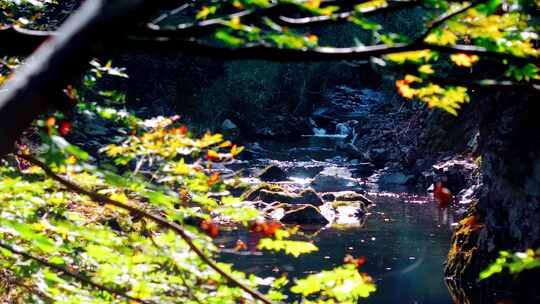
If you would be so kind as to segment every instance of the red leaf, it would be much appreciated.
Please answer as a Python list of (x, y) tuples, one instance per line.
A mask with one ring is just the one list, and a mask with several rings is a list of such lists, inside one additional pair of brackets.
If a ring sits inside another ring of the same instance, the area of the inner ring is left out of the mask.
[(59, 127), (59, 131), (60, 135), (64, 137), (68, 135), (71, 132), (72, 128), (72, 124), (68, 121), (61, 121)]

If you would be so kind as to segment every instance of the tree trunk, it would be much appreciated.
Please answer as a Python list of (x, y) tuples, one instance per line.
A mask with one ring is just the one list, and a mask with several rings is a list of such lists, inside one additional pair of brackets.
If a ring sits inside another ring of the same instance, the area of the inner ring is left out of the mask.
[[(458, 303), (493, 303), (505, 296), (503, 292), (493, 293), (495, 289), (511, 292), (514, 300), (517, 294), (524, 299), (539, 296), (539, 292), (529, 279), (531, 272), (523, 273), (520, 279), (502, 275), (476, 285), (479, 272), (496, 259), (500, 250), (521, 251), (540, 246), (540, 113), (539, 94), (527, 95), (516, 93), (508, 93), (489, 98), (483, 98), (482, 105), (483, 116), (480, 127), (480, 140), (479, 144), (482, 160), (482, 174), (483, 188), (478, 201), (469, 212), (476, 217), (481, 224), (474, 227), (462, 224), (457, 227), (452, 240), (452, 246), (445, 271), (449, 279), (449, 286)], [(482, 291), (466, 288), (474, 285), (479, 286)]]

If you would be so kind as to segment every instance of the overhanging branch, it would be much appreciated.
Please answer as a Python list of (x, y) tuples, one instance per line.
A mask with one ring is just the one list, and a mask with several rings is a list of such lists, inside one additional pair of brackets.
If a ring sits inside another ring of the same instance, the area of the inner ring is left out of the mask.
[[(111, 43), (119, 37), (123, 37), (150, 13), (155, 11), (168, 0), (117, 0), (113, 1), (103, 0), (87, 0), (82, 4), (81, 8), (62, 25), (56, 35), (42, 35), (38, 32), (30, 32), (14, 28), (0, 31), (0, 38), (4, 45), (20, 45), (21, 49), (28, 50), (40, 46), (21, 68), (6, 83), (0, 96), (0, 156), (5, 154), (11, 150), (14, 142), (22, 132), (45, 108), (53, 103), (56, 96), (72, 79), (76, 79), (85, 71), (88, 61), (99, 52), (103, 50), (103, 46)], [(10, 39), (5, 41), (4, 34)]]
[(266, 297), (257, 291), (252, 289), (227, 273), (223, 270), (203, 252), (200, 248), (195, 245), (194, 241), (184, 229), (183, 227), (162, 217), (138, 208), (112, 199), (104, 195), (91, 191), (87, 190), (80, 186), (62, 177), (51, 170), (46, 164), (35, 158), (29, 155), (23, 154), (18, 154), (17, 156), (40, 168), (52, 179), (60, 183), (70, 191), (87, 196), (96, 202), (107, 204), (120, 208), (135, 214), (140, 215), (152, 221), (165, 228), (173, 231), (183, 239), (189, 247), (202, 261), (219, 274), (230, 283), (236, 286), (252, 296), (255, 299), (267, 304), (273, 304)]
[(36, 256), (30, 254), (23, 251), (19, 250), (14, 247), (4, 243), (0, 241), (0, 247), (14, 254), (21, 256), (26, 259), (35, 261), (42, 265), (66, 276), (68, 276), (84, 284), (88, 285), (97, 290), (101, 291), (105, 291), (109, 293), (137, 303), (148, 304), (155, 304), (155, 302), (143, 300), (129, 295), (121, 291), (113, 289), (103, 285), (96, 283), (82, 275), (78, 273), (71, 271), (66, 268), (59, 265), (48, 262), (46, 259)]
[[(373, 56), (380, 56), (400, 52), (427, 49), (449, 54), (460, 53), (483, 56), (489, 58), (504, 59), (517, 64), (523, 64), (532, 63), (540, 66), (540, 57), (522, 57), (507, 53), (492, 51), (482, 47), (471, 45), (439, 45), (418, 41), (409, 44), (401, 43), (390, 45), (383, 44), (379, 45), (340, 48), (328, 47), (320, 47), (300, 49), (294, 49), (278, 48), (274, 46), (262, 44), (249, 44), (243, 47), (235, 48), (226, 48), (211, 44), (206, 44), (194, 38), (188, 39), (175, 39), (166, 36), (160, 37), (144, 37), (131, 35), (126, 38), (112, 41), (110, 46), (135, 51), (140, 50), (149, 52), (176, 51), (206, 57), (211, 57), (219, 59), (259, 59), (273, 61), (322, 61), (345, 60), (357, 60), (368, 59)], [(14, 28), (0, 30), (0, 40), (5, 41), (21, 42), (25, 50), (36, 48), (48, 38), (57, 35), (53, 32), (23, 31)]]

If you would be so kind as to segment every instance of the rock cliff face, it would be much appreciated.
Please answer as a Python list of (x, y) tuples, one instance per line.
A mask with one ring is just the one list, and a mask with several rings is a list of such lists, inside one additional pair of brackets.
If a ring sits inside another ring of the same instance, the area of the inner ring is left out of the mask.
[[(471, 216), (475, 218), (474, 226), (464, 222), (458, 227), (452, 241), (452, 247), (446, 269), (446, 275), (453, 280), (452, 286), (462, 287), (466, 284), (475, 282), (480, 271), (496, 258), (499, 250), (523, 251), (528, 248), (537, 248), (540, 244), (540, 118), (539, 95), (515, 94), (499, 94), (494, 97), (481, 99), (483, 112), (480, 127), (479, 146), (482, 159), (481, 169), (483, 186), (476, 205), (469, 211)], [(500, 277), (485, 283), (482, 287), (487, 288), (495, 286), (516, 289), (524, 295), (538, 297), (540, 293), (525, 280), (515, 281), (508, 278)], [(457, 292), (457, 299), (462, 303), (468, 301), (483, 301), (490, 297), (473, 292)], [(522, 278), (528, 277), (531, 273), (524, 273)]]

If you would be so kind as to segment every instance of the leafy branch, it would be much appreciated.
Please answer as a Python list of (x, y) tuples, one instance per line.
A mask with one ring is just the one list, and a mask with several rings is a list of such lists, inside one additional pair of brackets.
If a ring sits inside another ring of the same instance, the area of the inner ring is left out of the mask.
[(254, 298), (266, 304), (273, 303), (263, 295), (257, 291), (252, 289), (235, 278), (223, 270), (213, 261), (199, 248), (194, 244), (194, 240), (189, 235), (181, 226), (162, 217), (143, 210), (133, 206), (128, 205), (95, 192), (86, 189), (58, 175), (44, 163), (30, 155), (22, 154), (17, 154), (17, 156), (42, 169), (49, 177), (63, 185), (70, 191), (90, 197), (95, 202), (107, 204), (120, 208), (153, 221), (161, 226), (173, 231), (183, 239), (189, 247), (202, 261), (232, 284), (243, 290)]
[(453, 12), (445, 14), (442, 15), (433, 20), (429, 23), (427, 28), (421, 36), (417, 38), (417, 41), (424, 41), (429, 35), (435, 29), (444, 24), (444, 23), (452, 18), (457, 16), (463, 13), (479, 4), (480, 4), (486, 1), (480, 1), (476, 0), (478, 1), (472, 1), (472, 2)]
[(138, 303), (147, 304), (152, 304), (155, 302), (152, 302), (133, 297), (119, 290), (113, 289), (98, 283), (96, 283), (82, 275), (78, 273), (71, 271), (64, 267), (48, 262), (46, 259), (35, 256), (32, 255), (20, 250), (18, 250), (11, 246), (0, 241), (0, 247), (12, 253), (23, 257), (26, 259), (35, 261), (42, 265), (73, 278), (98, 290), (105, 291), (111, 294), (113, 294)]

